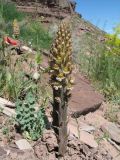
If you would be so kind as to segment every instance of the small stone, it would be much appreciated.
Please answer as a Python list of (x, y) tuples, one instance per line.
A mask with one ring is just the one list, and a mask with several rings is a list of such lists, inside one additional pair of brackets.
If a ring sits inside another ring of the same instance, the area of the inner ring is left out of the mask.
[(115, 124), (111, 122), (109, 122), (105, 123), (105, 124), (101, 126), (101, 130), (102, 128), (103, 132), (106, 132), (109, 136), (111, 139), (120, 144), (120, 128), (118, 128)]
[(76, 150), (79, 150), (78, 141), (80, 140), (76, 139), (76, 141), (74, 138), (72, 141), (71, 139), (68, 143), (68, 147), (72, 148)]
[(7, 156), (10, 155), (11, 150), (10, 152), (10, 150), (5, 151), (7, 152)]
[(3, 155), (7, 155), (7, 153), (1, 146), (0, 149), (0, 157), (5, 156)]
[(15, 140), (17, 141), (22, 139), (22, 135), (18, 134), (20, 133), (15, 133)]
[(56, 157), (54, 153), (50, 154), (49, 153), (48, 159), (51, 160), (56, 160)]
[(93, 126), (95, 126), (95, 128), (100, 128), (101, 126), (107, 122), (107, 121), (103, 116), (98, 114), (97, 112), (97, 114), (91, 113), (87, 114), (85, 117), (85, 121), (89, 124)]
[(90, 156), (91, 154), (90, 150), (88, 146), (84, 144), (83, 146), (82, 144), (82, 148), (79, 148), (83, 150), (82, 151), (85, 155)]
[(2, 139), (3, 145), (7, 145), (8, 143), (8, 138), (4, 137)]
[(31, 53), (33, 52), (32, 49), (26, 46), (21, 46), (20, 49), (22, 52), (26, 52)]
[(80, 134), (80, 141), (93, 148), (99, 147), (98, 146), (98, 145), (96, 141), (94, 140), (94, 136), (88, 133), (89, 132), (81, 131)]
[(118, 112), (117, 117), (117, 121), (120, 126), (120, 112)]
[(31, 150), (32, 150), (32, 148), (28, 141), (26, 139), (23, 139), (19, 140), (15, 142), (19, 149), (22, 150), (28, 150), (26, 149)]
[(79, 138), (79, 133), (80, 131), (78, 127), (74, 125), (69, 123), (68, 126), (68, 133), (75, 136), (75, 137)]
[(36, 155), (39, 159), (43, 159), (41, 158), (45, 157), (43, 158), (47, 157), (48, 153), (48, 151), (46, 146), (43, 142), (43, 144), (41, 143), (37, 146), (35, 146), (34, 151)]
[(33, 75), (33, 77), (36, 81), (37, 80), (40, 78), (40, 74), (37, 72), (36, 71)]
[(51, 130), (46, 130), (44, 133), (42, 138), (43, 142), (45, 142), (49, 152), (50, 152), (54, 150), (55, 150), (56, 147), (58, 147), (57, 140), (57, 139), (54, 132), (50, 131)]
[(18, 154), (14, 152), (10, 154), (11, 159), (15, 160), (16, 158), (17, 160)]
[(104, 139), (100, 142), (103, 149), (108, 151), (109, 153), (113, 158), (114, 160), (117, 156), (118, 154), (119, 156), (119, 151), (110, 143), (106, 140), (108, 139)]
[(113, 160), (120, 160), (120, 156), (115, 156), (117, 157)]
[(80, 130), (83, 131), (85, 131), (91, 133), (93, 131), (95, 131), (95, 127), (85, 124), (85, 125), (80, 126)]
[(15, 103), (13, 103), (5, 99), (0, 97), (0, 104), (6, 106), (10, 107), (11, 108), (15, 108)]
[(15, 109), (9, 108), (2, 104), (0, 104), (0, 109), (2, 109), (2, 112), (6, 115), (11, 117), (16, 115)]

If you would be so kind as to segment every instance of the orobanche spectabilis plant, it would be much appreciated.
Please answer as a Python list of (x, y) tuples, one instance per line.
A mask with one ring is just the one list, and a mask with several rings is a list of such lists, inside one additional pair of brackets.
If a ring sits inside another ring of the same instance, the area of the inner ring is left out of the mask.
[(15, 38), (18, 38), (20, 34), (20, 30), (18, 21), (16, 20), (18, 19), (14, 19), (13, 24), (13, 34)]
[(67, 136), (68, 138), (67, 131), (67, 115), (68, 101), (70, 96), (70, 92), (72, 88), (73, 83), (72, 72), (73, 68), (72, 59), (72, 52), (71, 35), (69, 26), (65, 23), (62, 23), (59, 28), (57, 34), (56, 38), (52, 46), (50, 56), (50, 72), (51, 78), (50, 82), (53, 90), (53, 114), (52, 112), (53, 120), (53, 127), (57, 135), (59, 148), (59, 154), (60, 156), (64, 156), (67, 146)]

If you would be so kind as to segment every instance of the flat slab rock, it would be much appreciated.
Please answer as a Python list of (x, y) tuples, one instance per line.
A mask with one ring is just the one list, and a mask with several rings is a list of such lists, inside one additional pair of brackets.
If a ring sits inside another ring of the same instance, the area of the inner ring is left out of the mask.
[(3, 156), (7, 154), (7, 153), (0, 145), (0, 158), (1, 160)]
[(69, 121), (68, 126), (68, 135), (69, 133), (71, 137), (72, 135), (76, 137), (83, 143), (92, 148), (97, 148), (98, 146), (97, 142), (95, 140), (93, 135), (91, 134), (90, 133), (96, 129), (92, 126), (90, 126), (86, 124), (78, 122), (79, 124), (76, 123), (74, 119), (71, 119), (71, 121)]
[(120, 156), (119, 155), (117, 156), (116, 157), (114, 160), (120, 160)]
[(69, 104), (70, 106), (70, 112), (72, 113), (73, 117), (77, 118), (82, 114), (88, 114), (86, 113), (90, 112), (94, 111), (98, 109), (102, 103), (104, 99), (102, 95), (100, 93), (96, 92), (94, 88), (89, 84), (91, 83), (79, 74), (81, 73), (77, 73), (76, 75), (75, 73), (75, 83), (74, 87), (72, 91), (72, 96)]
[(88, 133), (89, 132), (81, 131), (80, 134), (80, 141), (93, 148), (97, 148), (98, 146), (97, 142), (95, 140), (93, 135)]
[(32, 150), (32, 148), (29, 142), (25, 139), (20, 139), (22, 140), (19, 140), (15, 142), (19, 149), (22, 150)]
[(10, 108), (9, 108), (1, 103), (0, 104), (0, 109), (2, 109), (2, 112), (6, 115), (11, 117), (16, 115), (15, 110), (16, 109)]
[(101, 127), (102, 130), (108, 134), (110, 138), (119, 144), (120, 144), (120, 128), (117, 127), (114, 123), (110, 122), (103, 124)]

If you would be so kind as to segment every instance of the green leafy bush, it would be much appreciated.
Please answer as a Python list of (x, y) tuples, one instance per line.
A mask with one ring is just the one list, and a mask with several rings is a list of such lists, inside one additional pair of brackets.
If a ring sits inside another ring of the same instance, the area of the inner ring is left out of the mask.
[[(120, 97), (120, 56), (120, 41), (119, 37), (115, 34), (116, 35), (108, 35), (106, 36), (107, 38), (106, 42), (102, 43), (102, 47), (97, 46), (98, 47), (92, 47), (90, 52), (91, 54), (89, 55), (84, 54), (84, 53), (79, 54), (80, 70), (84, 73), (88, 75), (95, 83), (96, 85), (108, 99), (113, 101), (119, 98), (116, 97)], [(93, 52), (95, 54), (92, 54)], [(101, 44), (99, 45), (101, 46)]]
[(111, 36), (110, 34), (110, 40), (108, 39), (105, 44), (104, 52), (100, 53), (98, 57), (97, 55), (96, 61), (94, 67), (94, 71), (93, 75), (95, 79), (101, 82), (102, 86), (102, 90), (106, 97), (108, 97), (110, 99), (114, 97), (114, 96), (118, 96), (118, 95), (120, 92), (120, 59), (120, 46), (119, 48), (120, 41), (117, 37), (116, 39), (116, 35)]
[(15, 19), (19, 20), (20, 21), (24, 18), (24, 14), (20, 12), (17, 11), (16, 8), (15, 4), (11, 2), (3, 1), (5, 0), (0, 0), (0, 14), (1, 14), (5, 21), (5, 22), (9, 22), (14, 20)]
[(32, 46), (33, 47), (36, 49), (44, 48), (47, 49), (50, 47), (52, 39), (48, 32), (45, 30), (39, 22), (35, 20), (31, 23), (31, 19), (29, 23), (28, 18), (27, 20), (26, 15), (20, 12), (18, 12), (14, 3), (1, 0), (0, 1), (0, 24), (1, 30), (0, 32), (2, 35), (7, 34), (11, 36), (13, 35), (13, 23), (14, 19), (17, 19), (19, 21), (20, 27), (20, 39), (27, 43), (28, 44), (30, 43)]
[(29, 139), (33, 140), (37, 140), (41, 135), (42, 134), (45, 127), (45, 123), (44, 119), (45, 117), (44, 108), (39, 108), (39, 110), (37, 111), (35, 110), (36, 100), (37, 102), (36, 98), (32, 92), (30, 91), (25, 97), (25, 99), (23, 101), (19, 100), (16, 102), (16, 114), (17, 112), (16, 120), (18, 123), (24, 136)]
[(16, 62), (15, 67), (13, 61), (13, 60), (11, 56), (10, 57), (9, 52), (7, 56), (3, 55), (3, 52), (0, 52), (1, 57), (0, 62), (1, 62), (0, 65), (0, 96), (1, 96), (10, 100), (14, 102), (17, 98), (22, 96), (23, 93), (24, 95), (25, 90), (30, 87), (33, 83), (31, 80), (25, 78), (24, 70), (22, 69), (21, 68), (19, 72), (18, 73), (15, 69), (16, 67), (20, 68), (20, 66), (22, 63), (23, 62), (19, 62), (22, 58), (18, 60), (16, 60)]

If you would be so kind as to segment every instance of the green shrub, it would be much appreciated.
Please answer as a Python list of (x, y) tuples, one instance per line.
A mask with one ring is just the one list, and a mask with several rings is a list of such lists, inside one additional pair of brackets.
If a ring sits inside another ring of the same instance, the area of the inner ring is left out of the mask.
[(32, 21), (32, 23), (25, 19), (26, 15), (22, 13), (17, 11), (16, 7), (14, 3), (1, 0), (0, 1), (0, 24), (1, 30), (0, 32), (2, 35), (7, 34), (10, 36), (14, 35), (13, 34), (13, 23), (14, 19), (17, 19), (19, 21), (20, 25), (20, 39), (24, 41), (27, 44), (31, 43), (32, 46), (36, 49), (44, 48), (48, 50), (51, 44), (52, 38), (50, 37), (48, 32), (44, 29), (40, 23), (36, 21)]
[[(102, 43), (102, 48), (101, 46), (100, 48), (101, 44), (95, 47), (91, 47), (91, 51), (89, 52), (92, 54), (87, 55), (83, 53), (79, 54), (79, 58), (80, 68), (81, 71), (89, 76), (89, 78), (93, 80), (97, 86), (108, 99), (113, 101), (119, 98), (116, 98), (120, 96), (120, 56), (119, 52), (120, 54), (120, 40), (116, 35), (111, 36), (111, 34), (105, 43), (100, 42)], [(108, 38), (108, 35), (107, 36)]]
[(3, 55), (3, 52), (0, 52), (1, 57), (0, 62), (1, 62), (0, 65), (0, 96), (4, 97), (12, 101), (15, 101), (19, 96), (23, 96), (22, 95), (26, 89), (27, 87), (28, 89), (30, 85), (31, 87), (32, 81), (25, 78), (24, 70), (21, 69), (19, 72), (16, 72), (15, 67), (20, 67), (21, 63), (22, 62), (19, 62), (22, 58), (18, 60), (16, 60), (16, 66), (14, 66), (12, 60), (13, 60), (9, 54), (9, 51), (7, 56)]
[(35, 109), (37, 100), (34, 94), (31, 91), (26, 94), (28, 95), (26, 95), (24, 100), (17, 100), (16, 105), (16, 114), (17, 112), (16, 121), (17, 121), (22, 132), (25, 137), (32, 140), (37, 140), (42, 134), (45, 127), (45, 115), (44, 108), (41, 108), (41, 106), (37, 112)]
[(19, 13), (16, 9), (16, 7), (14, 3), (1, 0), (0, 1), (0, 14), (1, 14), (5, 21), (5, 22), (9, 22), (14, 20), (15, 19), (19, 20), (20, 21), (24, 18), (24, 14), (20, 12)]
[(21, 39), (25, 40), (28, 44), (28, 42), (32, 44), (34, 48), (38, 49), (43, 48), (49, 49), (48, 48), (50, 47), (52, 40), (52, 39), (49, 35), (47, 31), (45, 30), (44, 29), (40, 23), (36, 21), (31, 22), (33, 23), (29, 23), (26, 25), (21, 27)]

